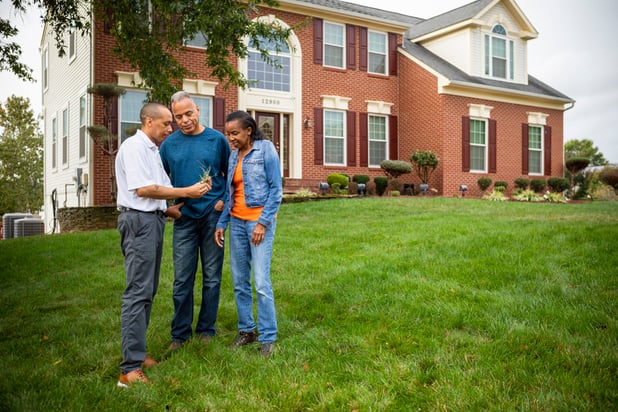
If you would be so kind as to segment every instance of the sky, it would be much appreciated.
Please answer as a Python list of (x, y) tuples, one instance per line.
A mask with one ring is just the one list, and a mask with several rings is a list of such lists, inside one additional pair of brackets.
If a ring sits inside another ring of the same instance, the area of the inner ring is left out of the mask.
[[(612, 122), (618, 118), (618, 80), (616, 75), (618, 64), (618, 25), (614, 24), (618, 13), (618, 0), (515, 0), (520, 8), (539, 33), (537, 38), (528, 42), (529, 64), (528, 70), (530, 74), (576, 101), (574, 107), (564, 113), (564, 140), (590, 139), (609, 162), (618, 164), (618, 129)], [(40, 80), (40, 64), (39, 47), (42, 30), (38, 10), (34, 9), (25, 15), (14, 15), (9, 2), (0, 0), (0, 17), (9, 18), (18, 25), (21, 34), (13, 39), (22, 45), (22, 61), (34, 69), (34, 77)], [(354, 3), (396, 12), (426, 19), (469, 3), (470, 0), (403, 1), (399, 0), (353, 0)], [(25, 83), (9, 72), (0, 72), (0, 102), (4, 103), (9, 96), (14, 95), (29, 98), (35, 115), (42, 114), (40, 83)]]

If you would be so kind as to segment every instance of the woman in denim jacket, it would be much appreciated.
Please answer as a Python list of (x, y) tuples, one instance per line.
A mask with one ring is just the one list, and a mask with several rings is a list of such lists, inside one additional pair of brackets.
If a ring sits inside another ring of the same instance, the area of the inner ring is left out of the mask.
[[(270, 267), (276, 224), (276, 215), (282, 199), (282, 183), (279, 159), (273, 144), (265, 138), (251, 115), (243, 111), (235, 111), (226, 117), (225, 133), (233, 150), (230, 156), (227, 175), (228, 196), (215, 230), (215, 241), (219, 247), (223, 247), (225, 230), (230, 224), (230, 260), (235, 300), (237, 308), (239, 334), (231, 346), (236, 348), (258, 340), (261, 345), (260, 351), (263, 356), (268, 356), (272, 353), (277, 336), (277, 324), (273, 292), (270, 276)], [(257, 298), (259, 337), (256, 331), (252, 308), (253, 301), (251, 281), (251, 273), (252, 267)]]

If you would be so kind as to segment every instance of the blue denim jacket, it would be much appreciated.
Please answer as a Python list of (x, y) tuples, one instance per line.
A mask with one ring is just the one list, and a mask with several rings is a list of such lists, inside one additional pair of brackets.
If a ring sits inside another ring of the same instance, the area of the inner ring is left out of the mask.
[[(281, 173), (278, 155), (273, 144), (267, 140), (255, 140), (252, 148), (244, 157), (242, 163), (242, 174), (246, 207), (264, 207), (258, 222), (268, 227), (274, 220), (282, 199), (282, 184)], [(232, 184), (232, 179), (238, 160), (238, 150), (233, 150), (229, 159), (227, 177), (227, 195), (224, 209), (217, 223), (217, 228), (226, 229), (230, 219), (230, 214), (233, 207), (234, 191)]]

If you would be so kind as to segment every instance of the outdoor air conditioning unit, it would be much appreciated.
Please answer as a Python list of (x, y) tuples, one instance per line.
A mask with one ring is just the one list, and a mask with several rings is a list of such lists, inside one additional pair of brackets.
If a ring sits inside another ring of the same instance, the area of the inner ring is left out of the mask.
[(34, 218), (23, 218), (15, 221), (14, 224), (14, 238), (18, 238), (23, 237), (44, 234), (44, 222), (42, 219)]
[(2, 231), (3, 239), (9, 239), (14, 237), (14, 221), (25, 218), (31, 218), (33, 214), (27, 213), (7, 213), (3, 215), (3, 222)]

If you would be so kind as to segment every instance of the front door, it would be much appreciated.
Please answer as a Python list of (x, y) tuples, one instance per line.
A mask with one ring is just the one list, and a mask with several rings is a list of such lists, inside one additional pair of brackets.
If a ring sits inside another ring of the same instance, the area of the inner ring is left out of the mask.
[[(283, 162), (283, 177), (289, 177), (288, 154), (289, 130), (289, 115), (283, 115), (283, 125), (280, 124), (280, 113), (255, 112), (255, 116), (258, 127), (264, 133), (265, 137), (273, 143), (279, 156)], [(281, 141), (282, 137), (284, 144), (282, 149)]]

